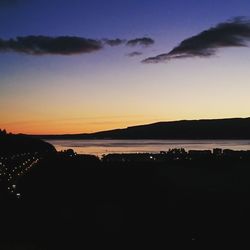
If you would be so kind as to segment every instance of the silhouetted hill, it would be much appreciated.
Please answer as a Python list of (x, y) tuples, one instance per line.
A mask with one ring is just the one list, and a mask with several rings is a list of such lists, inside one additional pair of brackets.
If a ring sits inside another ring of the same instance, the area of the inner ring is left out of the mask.
[(7, 155), (19, 153), (23, 153), (27, 152), (32, 153), (36, 152), (41, 153), (45, 153), (57, 151), (55, 149), (52, 145), (37, 138), (34, 138), (30, 136), (20, 134), (18, 135), (3, 133), (1, 131), (0, 136), (0, 155)]
[(185, 120), (168, 122), (161, 122), (145, 125), (134, 126), (123, 129), (118, 129), (98, 132), (90, 134), (78, 134), (56, 135), (39, 136), (40, 138), (53, 139), (250, 139), (250, 118), (234, 118), (230, 119)]

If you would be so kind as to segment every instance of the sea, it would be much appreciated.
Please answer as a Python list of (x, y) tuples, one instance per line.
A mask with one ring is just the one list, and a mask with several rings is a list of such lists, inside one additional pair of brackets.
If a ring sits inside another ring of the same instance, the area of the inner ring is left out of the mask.
[(211, 150), (215, 148), (227, 149), (238, 150), (250, 150), (250, 140), (105, 140), (93, 139), (91, 140), (47, 140), (47, 142), (51, 143), (56, 149), (58, 151), (69, 149), (73, 149), (76, 153), (81, 154), (90, 154), (95, 155), (100, 157), (103, 155), (114, 153), (158, 153), (161, 151), (167, 151), (174, 148), (184, 148), (186, 151), (191, 150)]

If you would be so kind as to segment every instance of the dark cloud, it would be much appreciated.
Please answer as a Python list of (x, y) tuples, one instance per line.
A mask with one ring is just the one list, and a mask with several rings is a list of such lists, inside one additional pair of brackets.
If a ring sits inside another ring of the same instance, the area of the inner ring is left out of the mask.
[(142, 45), (147, 46), (154, 44), (154, 40), (151, 38), (147, 37), (143, 37), (141, 38), (137, 38), (127, 41), (127, 45), (130, 46)]
[(139, 56), (143, 54), (142, 52), (135, 51), (133, 52), (132, 52), (128, 54), (127, 55), (127, 56), (132, 57)]
[[(24, 36), (22, 37), (17, 37), (13, 39), (3, 40), (5, 39), (0, 39), (0, 52), (15, 52), (28, 54), (33, 55), (44, 55), (48, 54), (55, 55), (71, 55), (76, 54), (89, 53), (97, 51), (103, 49), (104, 45), (113, 46), (117, 46), (126, 43), (126, 40), (117, 38), (118, 39), (105, 39), (99, 40), (73, 36), (60, 36), (56, 37), (44, 36)], [(132, 56), (138, 55), (139, 52), (135, 52), (138, 54), (131, 53), (131, 57)]]
[(118, 39), (103, 39), (104, 43), (110, 46), (118, 46), (125, 43), (126, 41), (127, 40), (116, 38)]
[(93, 52), (102, 49), (102, 44), (99, 40), (88, 39), (79, 37), (69, 36), (50, 37), (48, 36), (26, 36), (24, 37), (18, 37), (14, 39), (4, 40), (0, 40), (0, 51), (11, 51), (29, 54), (38, 55), (48, 54), (63, 55), (68, 55)]
[(176, 47), (169, 52), (152, 57), (147, 58), (142, 62), (149, 63), (154, 63), (166, 61), (173, 59), (185, 58), (192, 57), (209, 57), (215, 55), (218, 49), (228, 47), (247, 47), (247, 43), (250, 39), (250, 20), (240, 17), (238, 17), (233, 19), (226, 22), (221, 23), (216, 26), (202, 32), (195, 36), (188, 38), (184, 40)]

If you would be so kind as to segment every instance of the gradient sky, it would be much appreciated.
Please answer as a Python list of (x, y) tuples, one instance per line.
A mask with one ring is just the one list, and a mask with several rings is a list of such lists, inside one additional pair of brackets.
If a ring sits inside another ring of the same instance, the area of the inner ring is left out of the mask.
[[(49, 134), (56, 133), (83, 133), (162, 121), (189, 119), (237, 117), (250, 117), (250, 111), (250, 69), (250, 49), (246, 47), (231, 47), (219, 49), (216, 55), (206, 58), (195, 57), (179, 59), (161, 63), (145, 64), (140, 62), (146, 58), (169, 52), (184, 40), (231, 18), (241, 16), (250, 17), (250, 1), (242, 0), (153, 0), (49, 0), (0, 0), (0, 38), (6, 40), (20, 36), (39, 35), (55, 37), (60, 36), (75, 36), (94, 39), (132, 39), (146, 36), (155, 40), (154, 45), (129, 47), (124, 45), (112, 47), (106, 46), (99, 51), (73, 55), (33, 55), (9, 51), (0, 51), (0, 127), (15, 133)], [(142, 52), (139, 56), (129, 57), (128, 54), (135, 51)]]

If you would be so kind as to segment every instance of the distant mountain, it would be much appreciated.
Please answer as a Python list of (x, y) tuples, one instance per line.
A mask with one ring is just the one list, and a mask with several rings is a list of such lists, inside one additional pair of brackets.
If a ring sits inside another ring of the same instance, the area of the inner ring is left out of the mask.
[(145, 125), (134, 126), (123, 129), (118, 129), (87, 134), (76, 134), (54, 135), (43, 135), (38, 137), (45, 139), (250, 139), (250, 118), (234, 118), (230, 119), (215, 119), (193, 120), (186, 120), (167, 122), (161, 122)]

